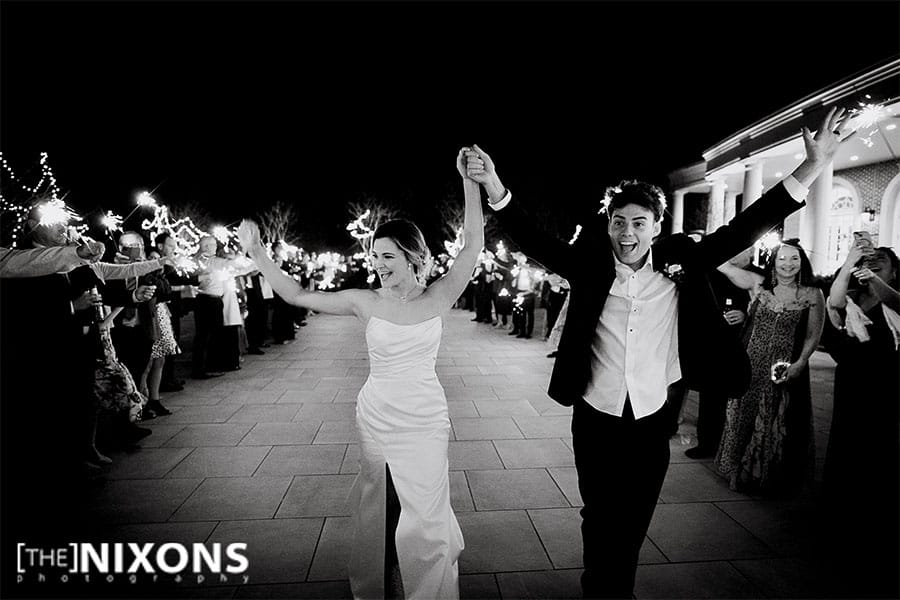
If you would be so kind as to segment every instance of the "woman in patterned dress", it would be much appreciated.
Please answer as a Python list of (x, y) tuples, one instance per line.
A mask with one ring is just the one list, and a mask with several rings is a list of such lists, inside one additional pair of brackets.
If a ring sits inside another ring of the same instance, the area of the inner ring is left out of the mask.
[[(772, 253), (762, 276), (745, 270), (738, 275), (726, 272), (736, 284), (750, 291), (752, 298), (743, 338), (752, 369), (751, 382), (745, 396), (728, 400), (725, 428), (715, 461), (716, 471), (729, 481), (729, 486), (735, 490), (775, 494), (797, 491), (805, 481), (814, 451), (808, 360), (818, 345), (824, 322), (824, 297), (820, 289), (811, 286), (812, 270), (807, 256), (796, 240), (786, 240)], [(773, 372), (773, 365), (780, 362), (789, 363), (783, 371)]]

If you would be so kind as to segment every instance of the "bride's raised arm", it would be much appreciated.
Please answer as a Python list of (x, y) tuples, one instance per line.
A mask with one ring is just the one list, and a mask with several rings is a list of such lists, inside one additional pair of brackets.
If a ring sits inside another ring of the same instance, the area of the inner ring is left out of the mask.
[(304, 290), (297, 281), (290, 277), (275, 264), (268, 254), (261, 242), (258, 225), (253, 221), (244, 219), (238, 229), (238, 236), (244, 251), (248, 253), (275, 292), (287, 303), (306, 308), (318, 312), (337, 315), (359, 315), (360, 300), (367, 290), (346, 290), (338, 292), (312, 292)]
[(457, 158), (457, 169), (462, 179), (465, 199), (465, 216), (463, 234), (463, 246), (455, 258), (447, 274), (429, 287), (428, 294), (447, 307), (452, 306), (464, 291), (471, 277), (484, 244), (484, 223), (480, 193), (480, 185), (468, 177), (465, 152), (469, 148), (461, 148)]

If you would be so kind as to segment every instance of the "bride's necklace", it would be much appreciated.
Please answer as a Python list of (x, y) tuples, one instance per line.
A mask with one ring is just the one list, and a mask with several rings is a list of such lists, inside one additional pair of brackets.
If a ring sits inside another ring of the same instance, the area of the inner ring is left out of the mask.
[(415, 286), (409, 290), (405, 293), (398, 295), (400, 296), (394, 296), (396, 297), (402, 302), (407, 302), (409, 295), (414, 292), (417, 288), (419, 286)]

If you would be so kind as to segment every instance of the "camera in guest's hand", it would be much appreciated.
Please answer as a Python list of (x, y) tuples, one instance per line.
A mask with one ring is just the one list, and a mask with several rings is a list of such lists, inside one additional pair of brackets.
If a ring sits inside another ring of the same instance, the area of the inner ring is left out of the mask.
[(133, 261), (138, 261), (142, 259), (142, 250), (141, 246), (126, 246), (122, 248), (123, 254)]

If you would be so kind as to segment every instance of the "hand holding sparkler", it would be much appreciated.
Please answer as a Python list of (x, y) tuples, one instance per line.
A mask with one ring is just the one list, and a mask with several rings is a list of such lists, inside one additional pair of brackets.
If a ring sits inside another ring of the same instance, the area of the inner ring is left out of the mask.
[(105, 247), (103, 243), (91, 240), (87, 238), (83, 238), (83, 243), (79, 244), (76, 250), (76, 254), (81, 258), (93, 262), (98, 262), (105, 252)]

